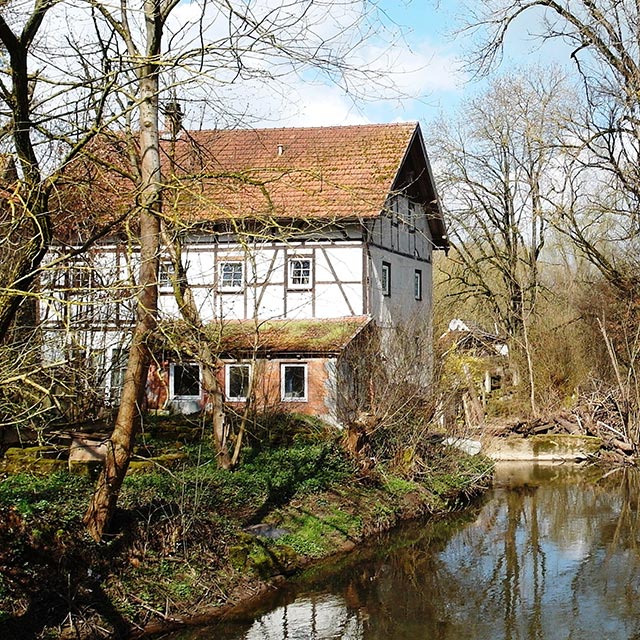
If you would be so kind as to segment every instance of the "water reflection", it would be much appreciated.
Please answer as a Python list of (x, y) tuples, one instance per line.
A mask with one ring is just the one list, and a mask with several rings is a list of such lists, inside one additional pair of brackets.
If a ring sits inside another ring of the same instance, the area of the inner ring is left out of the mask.
[(638, 474), (625, 469), (608, 474), (593, 469), (576, 471), (567, 467), (526, 468), (504, 466), (497, 476), (495, 489), (482, 506), (467, 513), (467, 523), (445, 521), (407, 528), (379, 541), (373, 557), (359, 562), (304, 593), (285, 593), (272, 610), (251, 620), (233, 622), (176, 636), (182, 638), (211, 638), (231, 640), (386, 640), (390, 639), (425, 640), (540, 640), (600, 638), (627, 640), (640, 637), (640, 586), (638, 504), (640, 481)]

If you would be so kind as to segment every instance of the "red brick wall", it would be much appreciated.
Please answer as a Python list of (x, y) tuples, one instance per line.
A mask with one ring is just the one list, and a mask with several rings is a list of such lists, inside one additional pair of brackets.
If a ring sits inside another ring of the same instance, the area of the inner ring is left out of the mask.
[[(321, 417), (334, 417), (332, 408), (333, 400), (328, 378), (329, 377), (327, 365), (331, 359), (325, 358), (301, 359), (290, 358), (261, 360), (255, 362), (255, 381), (256, 409), (261, 410), (266, 409), (300, 413)], [(281, 401), (281, 364), (307, 364), (307, 401)], [(226, 371), (220, 371), (223, 388), (225, 383), (224, 376)], [(229, 403), (240, 407), (243, 403)]]

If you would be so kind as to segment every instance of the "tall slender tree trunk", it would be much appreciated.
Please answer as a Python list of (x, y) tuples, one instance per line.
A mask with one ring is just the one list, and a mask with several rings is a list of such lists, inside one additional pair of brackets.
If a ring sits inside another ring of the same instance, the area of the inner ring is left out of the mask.
[(158, 70), (156, 64), (148, 63), (141, 71), (140, 85), (141, 91), (140, 122), (141, 185), (140, 202), (140, 259), (136, 324), (133, 333), (118, 413), (112, 434), (108, 442), (105, 464), (83, 521), (94, 540), (100, 540), (107, 529), (115, 511), (120, 489), (127, 472), (140, 422), (148, 369), (151, 356), (147, 341), (150, 334), (157, 324), (158, 292), (157, 278), (159, 262), (161, 195), (161, 179), (158, 124)]
[(20, 307), (27, 297), (36, 279), (36, 272), (47, 252), (52, 240), (52, 226), (48, 203), (51, 186), (43, 184), (39, 163), (31, 139), (33, 127), (30, 110), (30, 75), (28, 70), (29, 48), (50, 6), (47, 2), (36, 6), (29, 22), (29, 29), (25, 29), (19, 37), (14, 34), (4, 18), (0, 15), (0, 41), (9, 55), (11, 70), (12, 95), (10, 102), (14, 124), (12, 134), (19, 163), (22, 171), (21, 190), (22, 207), (25, 218), (30, 220), (32, 235), (21, 251), (20, 258), (0, 285), (0, 343), (5, 339)]
[(180, 240), (170, 237), (166, 225), (162, 224), (162, 235), (164, 246), (170, 255), (174, 269), (174, 276), (173, 283), (174, 295), (182, 316), (193, 335), (197, 359), (202, 366), (203, 376), (203, 389), (211, 405), (212, 433), (213, 441), (217, 456), (217, 465), (227, 470), (233, 466), (228, 442), (229, 428), (225, 418), (223, 395), (223, 391), (216, 373), (220, 365), (219, 358), (212, 348), (211, 339), (206, 333), (204, 324), (193, 296), (182, 261)]

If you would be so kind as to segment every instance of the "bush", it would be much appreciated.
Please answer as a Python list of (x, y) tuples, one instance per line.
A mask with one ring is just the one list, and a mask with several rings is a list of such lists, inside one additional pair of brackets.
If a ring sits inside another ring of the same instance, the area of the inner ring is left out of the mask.
[(210, 508), (241, 515), (263, 505), (280, 505), (295, 495), (321, 491), (349, 476), (354, 471), (338, 446), (329, 443), (319, 444), (296, 444), (291, 447), (265, 450), (245, 449), (241, 466), (235, 472), (217, 468), (214, 453), (207, 442), (190, 448), (189, 464), (171, 474), (161, 470), (127, 477), (123, 486), (120, 505), (126, 508), (139, 508), (158, 501), (179, 504), (184, 508)]

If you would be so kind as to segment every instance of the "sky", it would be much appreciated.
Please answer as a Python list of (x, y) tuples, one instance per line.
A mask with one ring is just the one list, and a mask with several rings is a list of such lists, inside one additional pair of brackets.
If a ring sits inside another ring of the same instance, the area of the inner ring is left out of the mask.
[[(475, 78), (463, 69), (463, 57), (469, 43), (469, 34), (455, 34), (464, 13), (461, 0), (379, 0), (385, 23), (377, 42), (375, 35), (371, 45), (364, 48), (363, 59), (375, 60), (377, 54), (381, 57), (372, 66), (391, 74), (387, 81), (393, 87), (356, 87), (367, 95), (356, 99), (334, 84), (324, 82), (311, 72), (305, 74), (302, 80), (291, 80), (286, 89), (286, 96), (269, 95), (269, 90), (248, 88), (247, 109), (251, 110), (251, 96), (259, 91), (262, 110), (255, 111), (255, 126), (316, 126), (405, 121), (419, 121), (427, 125), (439, 117), (452, 115), (464, 100), (478, 94), (489, 80)], [(516, 22), (507, 40), (504, 59), (498, 71), (534, 64), (569, 63), (568, 51), (560, 42), (542, 46), (528, 33), (537, 19), (533, 13), (524, 21)], [(383, 54), (379, 53), (392, 39), (395, 43)]]
[[(463, 58), (471, 37), (467, 34), (454, 35), (464, 13), (463, 0), (359, 0), (314, 0), (304, 15), (310, 26), (306, 31), (301, 30), (302, 20), (295, 14), (305, 0), (235, 0), (229, 5), (235, 9), (248, 7), (267, 21), (275, 15), (273, 30), (287, 20), (289, 26), (276, 34), (294, 49), (316, 44), (320, 46), (336, 37), (344, 41), (347, 59), (356, 71), (345, 78), (334, 73), (330, 81), (325, 73), (301, 64), (296, 74), (281, 74), (288, 64), (264, 38), (256, 44), (248, 38), (238, 40), (238, 50), (243, 51), (243, 71), (236, 76), (236, 61), (229, 46), (228, 17), (218, 8), (226, 5), (199, 0), (182, 0), (173, 11), (169, 22), (166, 42), (170, 55), (198, 49), (203, 42), (212, 47), (212, 67), (202, 70), (195, 57), (179, 67), (184, 76), (167, 80), (177, 86), (175, 96), (185, 107), (188, 128), (267, 126), (319, 126), (407, 121), (419, 121), (427, 126), (440, 116), (451, 117), (462, 102), (481, 91), (487, 80), (478, 80), (463, 69)], [(535, 15), (530, 12), (526, 19), (515, 23), (511, 29), (501, 70), (536, 62), (547, 64), (568, 59), (567, 51), (557, 44), (541, 48), (527, 35), (527, 29), (535, 27)], [(80, 43), (85, 36), (92, 43), (93, 22), (82, 6), (72, 2), (62, 2), (54, 8), (52, 25), (61, 24), (66, 28), (49, 28), (43, 38), (50, 51), (57, 52), (65, 48), (68, 30), (73, 30)], [(377, 7), (379, 20), (365, 23), (357, 19), (359, 6)], [(52, 65), (52, 74), (67, 74), (68, 65), (74, 65), (72, 52), (70, 58)], [(141, 34), (145, 31), (140, 11), (141, 0), (132, 0), (128, 5), (139, 7), (132, 16)], [(365, 34), (361, 46), (351, 49), (345, 43), (353, 31)], [(370, 69), (379, 75), (374, 79), (362, 77), (362, 69)], [(118, 14), (118, 0), (102, 0)], [(207, 13), (202, 17), (203, 5)]]

